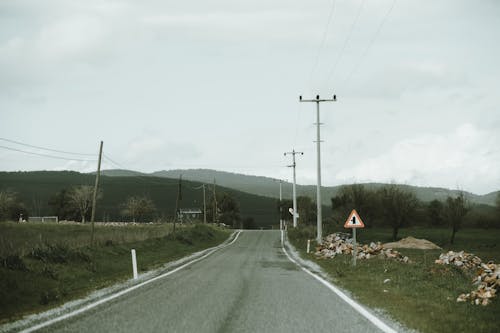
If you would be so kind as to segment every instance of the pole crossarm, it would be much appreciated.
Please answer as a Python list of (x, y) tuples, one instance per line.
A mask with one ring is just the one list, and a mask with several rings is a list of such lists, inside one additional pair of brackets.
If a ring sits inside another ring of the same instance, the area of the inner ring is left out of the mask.
[(322, 211), (321, 188), (321, 151), (320, 146), (321, 142), (320, 133), (320, 125), (323, 125), (320, 121), (320, 110), (319, 106), (321, 102), (336, 102), (337, 100), (336, 95), (333, 95), (331, 99), (327, 98), (320, 98), (320, 95), (316, 95), (316, 99), (303, 99), (302, 96), (299, 96), (299, 102), (316, 102), (316, 122), (315, 124), (317, 129), (316, 134), (317, 160), (317, 195), (316, 199), (317, 203), (317, 242), (320, 243), (322, 242)]

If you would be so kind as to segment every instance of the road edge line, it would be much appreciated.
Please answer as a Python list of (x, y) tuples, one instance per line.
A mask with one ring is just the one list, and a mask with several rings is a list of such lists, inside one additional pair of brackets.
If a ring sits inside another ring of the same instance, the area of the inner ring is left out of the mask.
[(235, 237), (230, 243), (224, 245), (220, 245), (202, 256), (194, 259), (182, 265), (177, 267), (172, 270), (135, 285), (103, 298), (95, 302), (86, 305), (78, 309), (60, 316), (38, 324), (20, 331), (22, 333), (30, 333), (64, 320), (85, 312), (100, 305), (117, 298), (141, 287), (170, 275), (206, 258), (217, 251), (229, 246), (235, 243), (242, 231), (238, 230)]
[(290, 256), (283, 245), (282, 248), (283, 251), (290, 261), (291, 261), (305, 272), (314, 278), (325, 286), (333, 292), (368, 320), (378, 328), (386, 333), (397, 333), (397, 331), (392, 328), (385, 323), (380, 319), (371, 313), (367, 310), (361, 305), (349, 297), (343, 292), (332, 284), (320, 276), (312, 272), (303, 266), (298, 262)]

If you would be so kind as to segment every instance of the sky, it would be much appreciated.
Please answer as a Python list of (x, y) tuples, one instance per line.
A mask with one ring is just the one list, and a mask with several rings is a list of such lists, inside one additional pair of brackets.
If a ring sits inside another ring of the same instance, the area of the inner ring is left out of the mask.
[[(291, 157), (282, 154), (294, 149), (305, 153), (297, 157), (297, 183), (316, 184), (316, 103), (299, 103), (299, 94), (306, 99), (337, 96), (337, 101), (320, 104), (322, 184), (327, 186), (367, 182), (390, 182), (457, 189), (483, 194), (500, 189), (500, 65), (500, 2), (495, 0), (468, 1), (454, 0), (431, 1), (411, 0), (334, 0), (301, 1), (295, 0), (135, 1), (1, 0), (0, 5), (0, 171), (57, 170), (96, 171), (99, 142), (104, 141), (103, 169), (122, 168), (146, 172), (171, 169), (206, 168), (292, 180)], [(76, 155), (30, 147), (25, 144), (54, 150), (88, 155)]]

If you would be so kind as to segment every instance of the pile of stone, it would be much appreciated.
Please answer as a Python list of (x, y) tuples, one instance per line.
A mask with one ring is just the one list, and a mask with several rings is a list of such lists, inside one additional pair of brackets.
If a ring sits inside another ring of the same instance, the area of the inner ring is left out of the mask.
[(440, 264), (444, 264), (446, 265), (451, 264), (460, 267), (464, 269), (470, 269), (479, 268), (482, 262), (480, 258), (470, 253), (462, 251), (458, 252), (451, 251), (441, 254), (437, 260), (435, 260), (435, 263)]
[(466, 270), (472, 270), (476, 269), (475, 275), (472, 281), (476, 288), (476, 289), (466, 294), (458, 295), (457, 302), (464, 302), (469, 301), (473, 304), (487, 306), (495, 296), (500, 287), (500, 265), (490, 261), (487, 264), (483, 263), (481, 259), (473, 254), (462, 251), (458, 252), (449, 251), (440, 255), (439, 259), (437, 259), (434, 263), (446, 265), (454, 265)]
[(466, 294), (462, 294), (457, 298), (457, 302), (463, 302), (470, 301), (474, 304), (478, 305), (480, 304), (484, 306), (489, 304), (494, 296), (495, 298), (497, 292), (500, 288), (500, 265), (496, 264), (492, 262), (485, 264), (481, 264), (478, 270), (476, 275), (473, 280), (473, 284), (477, 286), (476, 290), (470, 291), (472, 292)]
[[(332, 258), (339, 254), (345, 254), (352, 255), (354, 248), (353, 243), (353, 239), (351, 239), (349, 234), (339, 233), (334, 233), (325, 237), (320, 245), (317, 246), (315, 255), (322, 258)], [(407, 263), (409, 258), (392, 249), (385, 249), (380, 242), (375, 243), (373, 242), (368, 245), (357, 244), (357, 259), (384, 258), (393, 259)]]

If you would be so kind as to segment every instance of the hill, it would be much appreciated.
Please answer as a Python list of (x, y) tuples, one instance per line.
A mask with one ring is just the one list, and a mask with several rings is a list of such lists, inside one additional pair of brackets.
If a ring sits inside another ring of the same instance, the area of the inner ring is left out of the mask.
[[(277, 179), (259, 176), (253, 176), (227, 172), (205, 169), (190, 169), (180, 170), (176, 170), (160, 171), (149, 174), (141, 174), (144, 176), (151, 176), (171, 178), (177, 178), (182, 174), (183, 179), (210, 184), (216, 180), (217, 185), (261, 196), (275, 198), (279, 198), (279, 182)], [(436, 187), (423, 187), (407, 185), (400, 185), (414, 192), (419, 200), (426, 202), (436, 199), (440, 200), (444, 200), (449, 196), (456, 196), (460, 191)], [(473, 203), (494, 206), (498, 191), (483, 195), (477, 195), (469, 192), (465, 192), (469, 200)], [(330, 206), (330, 199), (338, 193), (340, 186), (335, 186), (331, 187), (322, 187), (322, 197), (323, 205)], [(309, 196), (315, 199), (316, 193), (316, 185), (297, 185), (297, 195)], [(282, 187), (284, 198), (290, 198), (292, 194), (292, 184), (288, 182), (284, 182)], [(107, 170), (106, 174), (110, 176), (120, 175), (124, 175), (124, 170)], [(365, 186), (371, 189), (377, 189), (387, 184), (377, 183), (366, 183)]]
[[(164, 177), (145, 176), (140, 173), (119, 170), (119, 176), (113, 170), (114, 177), (109, 176), (107, 171), (102, 174), (100, 188), (104, 195), (97, 205), (96, 220), (123, 220), (120, 213), (123, 204), (128, 196), (135, 195), (145, 195), (151, 198), (158, 210), (160, 216), (170, 217), (174, 215), (178, 184), (178, 180)], [(10, 189), (16, 192), (27, 207), (32, 216), (46, 216), (52, 214), (52, 209), (48, 204), (49, 198), (57, 192), (75, 185), (93, 185), (95, 181), (95, 175), (68, 171), (37, 171), (33, 172), (0, 172), (0, 189)], [(239, 204), (242, 218), (253, 217), (258, 226), (268, 226), (272, 224), (276, 224), (279, 219), (276, 199), (255, 195), (220, 186), (216, 186), (217, 193), (225, 192), (234, 197)], [(183, 180), (181, 208), (203, 208), (203, 192), (199, 187), (202, 183)], [(207, 202), (212, 193), (207, 192)]]

